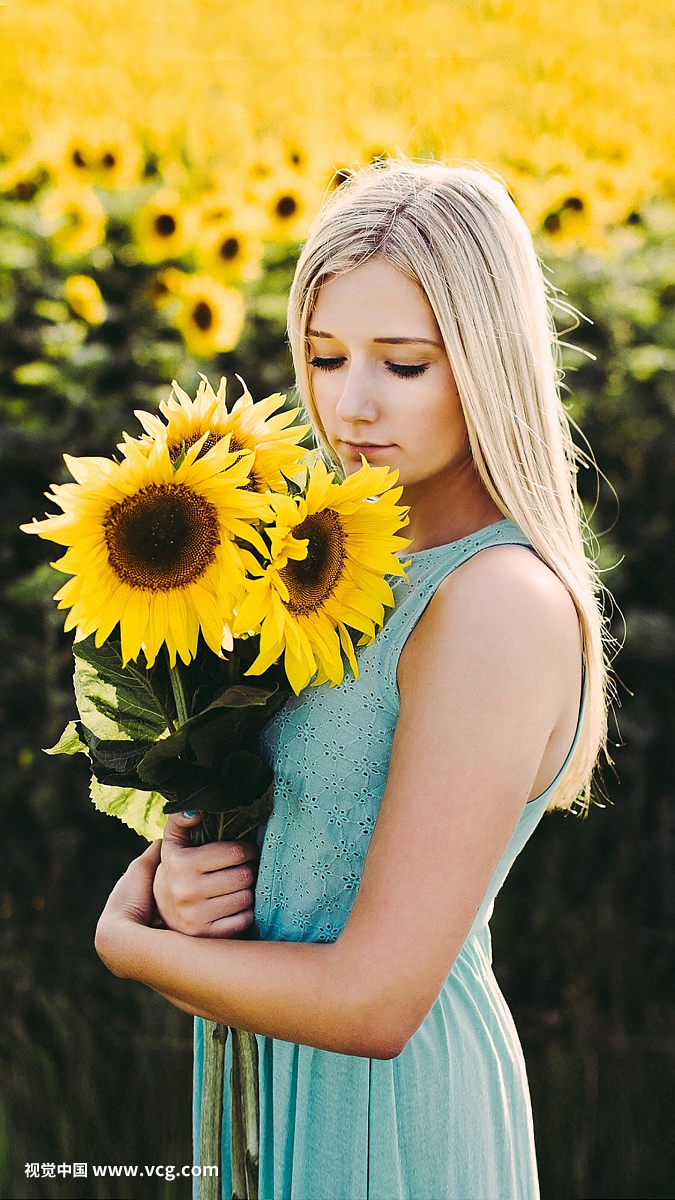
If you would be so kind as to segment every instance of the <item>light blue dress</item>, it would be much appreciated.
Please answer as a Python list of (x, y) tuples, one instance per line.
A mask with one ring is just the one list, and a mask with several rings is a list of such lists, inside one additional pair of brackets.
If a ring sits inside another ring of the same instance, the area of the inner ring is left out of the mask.
[[(466, 940), (433, 1008), (397, 1058), (382, 1060), (343, 1055), (258, 1035), (261, 1121), (260, 1200), (534, 1200), (539, 1196), (529, 1093), (523, 1056), (514, 1023), (492, 972), (489, 922), (495, 897), (515, 859), (540, 820), (576, 746), (586, 697), (585, 680), (579, 722), (566, 762), (545, 793), (526, 804)], [(263, 833), (254, 913), (260, 938), (267, 940), (330, 942), (338, 937), (355, 899), (384, 788), (399, 705), (396, 670), (402, 647), (439, 585), (455, 568), (489, 545), (531, 543), (515, 524), (504, 519), (460, 540), (411, 555), (407, 581), (392, 580), (397, 604), (373, 644), (359, 651), (359, 681), (350, 676), (338, 687), (308, 688), (289, 701), (263, 732), (263, 753), (275, 770), (274, 810)], [(202, 1042), (202, 1021), (195, 1020), (194, 1159), (199, 1162)], [(229, 1088), (226, 1084), (223, 1127), (222, 1198), (231, 1200)]]

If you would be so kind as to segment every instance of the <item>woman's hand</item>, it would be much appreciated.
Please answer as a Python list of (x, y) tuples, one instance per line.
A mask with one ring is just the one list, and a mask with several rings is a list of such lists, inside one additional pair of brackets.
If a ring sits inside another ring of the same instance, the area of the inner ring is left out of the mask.
[(199, 815), (189, 818), (180, 813), (168, 817), (161, 844), (161, 859), (154, 880), (153, 891), (158, 911), (165, 925), (175, 931), (197, 937), (222, 938), (233, 937), (243, 932), (253, 923), (254, 885), (257, 867), (258, 849), (253, 843), (241, 840), (213, 842), (200, 846), (190, 846), (189, 829), (200, 821)]
[(152, 889), (153, 881), (160, 858), (162, 842), (156, 840), (139, 857), (133, 860), (112, 891), (98, 923), (95, 938), (95, 948), (105, 965), (116, 975), (125, 976), (133, 974), (134, 946), (134, 932), (140, 926), (151, 926), (157, 917)]

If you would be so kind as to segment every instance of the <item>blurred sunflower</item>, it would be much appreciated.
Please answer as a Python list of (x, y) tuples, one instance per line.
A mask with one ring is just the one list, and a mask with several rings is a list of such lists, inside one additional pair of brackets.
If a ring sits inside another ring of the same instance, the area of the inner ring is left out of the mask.
[(151, 302), (161, 309), (174, 306), (177, 313), (179, 300), (185, 281), (188, 277), (187, 273), (173, 267), (166, 267), (155, 274), (148, 282), (146, 292)]
[(150, 667), (164, 643), (167, 647), (172, 668), (178, 655), (187, 664), (196, 653), (200, 629), (214, 654), (233, 645), (229, 626), (244, 585), (244, 567), (241, 552), (234, 540), (237, 536), (258, 546), (261, 540), (249, 522), (269, 518), (269, 504), (254, 492), (245, 490), (252, 456), (229, 453), (227, 441), (221, 440), (201, 457), (205, 437), (189, 448), (179, 465), (172, 463), (166, 440), (156, 440), (149, 449), (128, 441), (121, 463), (102, 458), (63, 458), (76, 483), (54, 485), (48, 495), (64, 512), (21, 526), (22, 530), (68, 546), (67, 553), (52, 566), (72, 576), (55, 595), (60, 608), (70, 608), (64, 628), (77, 630), (77, 641), (94, 633), (99, 647), (119, 622), (123, 665), (143, 651)]
[(261, 236), (263, 225), (263, 217), (246, 199), (244, 194), (230, 186), (215, 189), (202, 195), (197, 205), (199, 216), (199, 229), (196, 236), (195, 249), (199, 264), (208, 273), (227, 283), (235, 284), (243, 280), (250, 280), (258, 277), (262, 270), (263, 245)]
[(287, 169), (283, 148), (278, 140), (272, 137), (263, 137), (257, 139), (250, 154), (242, 164), (242, 175), (255, 187), (268, 184), (281, 172)]
[(169, 189), (162, 189), (136, 212), (133, 228), (134, 236), (140, 258), (147, 263), (156, 263), (179, 257), (192, 247), (196, 230), (197, 217), (193, 208), (183, 203), (178, 193)]
[(231, 350), (239, 340), (245, 320), (245, 304), (241, 294), (236, 288), (224, 286), (207, 274), (186, 275), (179, 293), (180, 304), (172, 322), (182, 333), (187, 348), (196, 358), (208, 359), (218, 352)]
[(321, 190), (313, 174), (288, 167), (279, 148), (278, 155), (263, 157), (251, 164), (248, 175), (249, 181), (246, 193), (253, 213), (257, 210), (264, 220), (263, 236), (270, 240), (280, 242), (300, 240), (307, 232), (309, 215), (315, 213), (321, 198)]
[(68, 137), (63, 148), (61, 163), (54, 164), (60, 173), (81, 181), (106, 188), (131, 187), (138, 181), (141, 165), (141, 150), (136, 138), (126, 128), (117, 125), (113, 127), (99, 127), (72, 134)]
[(233, 222), (246, 206), (243, 196), (232, 188), (216, 186), (210, 190), (204, 192), (199, 198), (196, 205), (199, 218), (200, 228), (204, 231), (209, 230), (213, 231)]
[(73, 255), (83, 255), (102, 243), (106, 233), (106, 217), (104, 209), (94, 191), (87, 187), (56, 188), (47, 193), (41, 205), (40, 211), (46, 233), (57, 248)]
[[(273, 416), (284, 404), (285, 396), (277, 393), (255, 403), (242, 380), (243, 392), (229, 412), (226, 405), (226, 378), (221, 378), (217, 396), (203, 375), (195, 400), (191, 399), (175, 381), (168, 401), (161, 400), (159, 407), (166, 423), (156, 415), (137, 409), (136, 414), (148, 436), (139, 440), (149, 446), (156, 438), (166, 438), (170, 457), (173, 461), (207, 434), (200, 454), (204, 454), (221, 439), (228, 438), (230, 452), (254, 452), (255, 457), (249, 471), (248, 489), (260, 492), (271, 490), (285, 491), (287, 486), (281, 471), (293, 476), (305, 453), (298, 444), (311, 427), (307, 424), (292, 425), (300, 409), (285, 410)], [(124, 443), (118, 447), (125, 453), (127, 448)]]
[(384, 576), (406, 574), (395, 554), (409, 543), (396, 534), (407, 521), (407, 509), (397, 504), (402, 488), (393, 488), (398, 473), (385, 467), (373, 468), (362, 458), (362, 467), (339, 485), (320, 459), (311, 470), (305, 497), (270, 496), (277, 523), (266, 530), (270, 543), (269, 564), (260, 567), (252, 555), (244, 552), (250, 576), (246, 595), (237, 610), (233, 630), (239, 634), (260, 629), (260, 653), (247, 674), (262, 674), (283, 652), (286, 674), (296, 694), (313, 679), (315, 685), (328, 681), (333, 685), (341, 683), (344, 673), (342, 649), (358, 679), (358, 666), (348, 626), (362, 633), (359, 645), (370, 644), (384, 618), (384, 605), (393, 606), (393, 594)]
[(8, 199), (25, 202), (31, 201), (40, 189), (47, 182), (48, 173), (33, 151), (29, 150), (24, 152), (18, 157), (0, 167), (0, 194), (5, 195)]
[(261, 197), (268, 224), (268, 236), (272, 241), (297, 241), (307, 234), (308, 215), (317, 209), (320, 197), (312, 181), (291, 171), (274, 177), (272, 185), (261, 190)]
[(107, 313), (106, 306), (99, 288), (94, 279), (86, 275), (71, 275), (64, 282), (64, 296), (72, 311), (91, 325), (98, 325), (105, 321)]
[(258, 230), (247, 226), (245, 221), (225, 224), (214, 232), (213, 227), (201, 233), (197, 243), (197, 255), (200, 265), (208, 272), (226, 283), (233, 284), (258, 278), (262, 272), (263, 250), (263, 243)]
[(572, 185), (560, 192), (559, 186), (556, 200), (553, 204), (549, 204), (541, 219), (541, 231), (554, 241), (562, 243), (571, 240), (575, 242), (580, 234), (588, 232), (591, 220), (592, 204), (591, 199), (584, 189)]

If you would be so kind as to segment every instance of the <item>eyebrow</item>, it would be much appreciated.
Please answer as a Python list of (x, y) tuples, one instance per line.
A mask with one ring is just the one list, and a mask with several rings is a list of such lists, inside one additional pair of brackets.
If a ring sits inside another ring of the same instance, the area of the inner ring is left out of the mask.
[[(443, 348), (440, 344), (433, 340), (424, 338), (414, 337), (380, 337), (372, 339), (374, 343), (381, 344), (395, 345), (414, 344), (422, 344), (431, 345), (439, 348)], [(334, 335), (323, 331), (315, 330), (310, 328), (307, 331), (308, 336), (326, 339), (333, 339)]]

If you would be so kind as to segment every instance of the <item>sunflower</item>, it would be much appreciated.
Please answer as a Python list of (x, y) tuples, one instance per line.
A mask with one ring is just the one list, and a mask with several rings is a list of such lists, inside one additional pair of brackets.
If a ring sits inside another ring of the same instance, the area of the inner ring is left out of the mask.
[(395, 554), (409, 543), (396, 534), (407, 521), (407, 509), (397, 504), (402, 488), (393, 488), (398, 472), (369, 466), (362, 457), (362, 467), (339, 485), (320, 459), (311, 470), (305, 497), (270, 496), (277, 522), (266, 531), (270, 544), (269, 563), (260, 567), (250, 553), (244, 552), (250, 576), (245, 597), (239, 606), (233, 628), (237, 634), (260, 630), (260, 653), (247, 674), (261, 674), (284, 652), (285, 671), (296, 694), (314, 678), (315, 685), (328, 681), (334, 686), (343, 680), (343, 650), (357, 679), (358, 671), (352, 638), (346, 626), (361, 632), (360, 646), (371, 643), (384, 618), (384, 605), (393, 606), (392, 591), (384, 576), (406, 574)]
[(261, 197), (268, 220), (269, 235), (273, 240), (282, 242), (301, 240), (306, 235), (308, 227), (308, 214), (315, 210), (319, 198), (310, 181), (299, 178), (294, 172), (290, 171), (275, 178), (271, 187), (264, 189), (267, 194)]
[(106, 229), (106, 218), (104, 209), (93, 190), (87, 187), (54, 188), (46, 195), (41, 206), (41, 215), (45, 225), (45, 231), (57, 248), (73, 255), (85, 254), (104, 241)]
[(99, 288), (94, 279), (86, 275), (70, 275), (64, 282), (64, 296), (72, 311), (91, 325), (97, 325), (105, 322), (107, 313), (106, 306)]
[(63, 149), (63, 158), (58, 167), (72, 178), (106, 188), (116, 188), (131, 187), (137, 182), (141, 166), (141, 155), (140, 146), (128, 130), (120, 126), (83, 130), (69, 137)]
[(258, 278), (262, 272), (263, 252), (263, 244), (258, 229), (244, 219), (234, 219), (216, 226), (207, 226), (200, 235), (197, 244), (197, 256), (200, 263), (206, 270), (226, 283), (233, 284)]
[(146, 293), (150, 301), (159, 309), (167, 309), (171, 312), (178, 312), (180, 305), (180, 298), (185, 282), (189, 277), (187, 273), (176, 268), (169, 266), (158, 271), (149, 281), (146, 287)]
[[(149, 437), (140, 439), (146, 444), (156, 438), (166, 437), (170, 456), (175, 462), (184, 447), (189, 448), (207, 433), (202, 454), (222, 438), (229, 438), (230, 452), (254, 451), (255, 459), (250, 469), (248, 488), (259, 492), (287, 490), (282, 471), (291, 476), (296, 472), (305, 452), (298, 444), (309, 429), (309, 425), (291, 425), (299, 409), (277, 411), (284, 405), (285, 396), (277, 393), (255, 403), (242, 380), (243, 392), (229, 413), (226, 404), (226, 379), (222, 376), (217, 396), (204, 375), (194, 401), (173, 381), (173, 392), (168, 401), (160, 401), (160, 411), (166, 419), (167, 425), (156, 415), (137, 410), (136, 414)], [(126, 447), (123, 443), (119, 448), (124, 452)]]
[(197, 275), (186, 275), (179, 294), (180, 305), (172, 321), (182, 334), (188, 351), (196, 357), (204, 359), (210, 358), (216, 353), (233, 349), (240, 337), (245, 319), (245, 305), (242, 295), (236, 288), (224, 286), (207, 274)]
[(145, 263), (157, 263), (182, 256), (192, 245), (196, 228), (196, 215), (192, 208), (184, 204), (177, 192), (167, 189), (161, 189), (146, 204), (139, 209), (134, 220), (134, 234), (139, 256)]
[(32, 151), (23, 152), (19, 157), (0, 167), (0, 193), (9, 199), (21, 202), (28, 202), (32, 200), (49, 177), (46, 169)]
[(260, 536), (248, 522), (269, 518), (269, 506), (261, 496), (245, 489), (252, 456), (229, 452), (227, 440), (220, 440), (203, 455), (205, 436), (189, 448), (179, 465), (172, 464), (166, 440), (158, 438), (150, 448), (128, 441), (124, 459), (119, 463), (103, 458), (63, 458), (76, 482), (52, 486), (52, 494), (46, 493), (64, 512), (20, 527), (26, 532), (69, 546), (65, 555), (51, 565), (72, 576), (54, 596), (61, 608), (70, 608), (64, 629), (77, 628), (77, 641), (94, 633), (99, 647), (119, 622), (123, 665), (143, 651), (150, 667), (164, 642), (173, 668), (177, 655), (187, 664), (196, 653), (200, 627), (207, 645), (217, 654), (233, 645), (229, 625), (245, 581), (243, 561), (235, 536), (259, 546)]
[(313, 175), (287, 166), (277, 148), (277, 156), (263, 156), (250, 167), (246, 192), (251, 208), (252, 220), (257, 212), (263, 222), (263, 237), (279, 242), (297, 241), (306, 236), (310, 214), (316, 211), (321, 198), (321, 191)]

